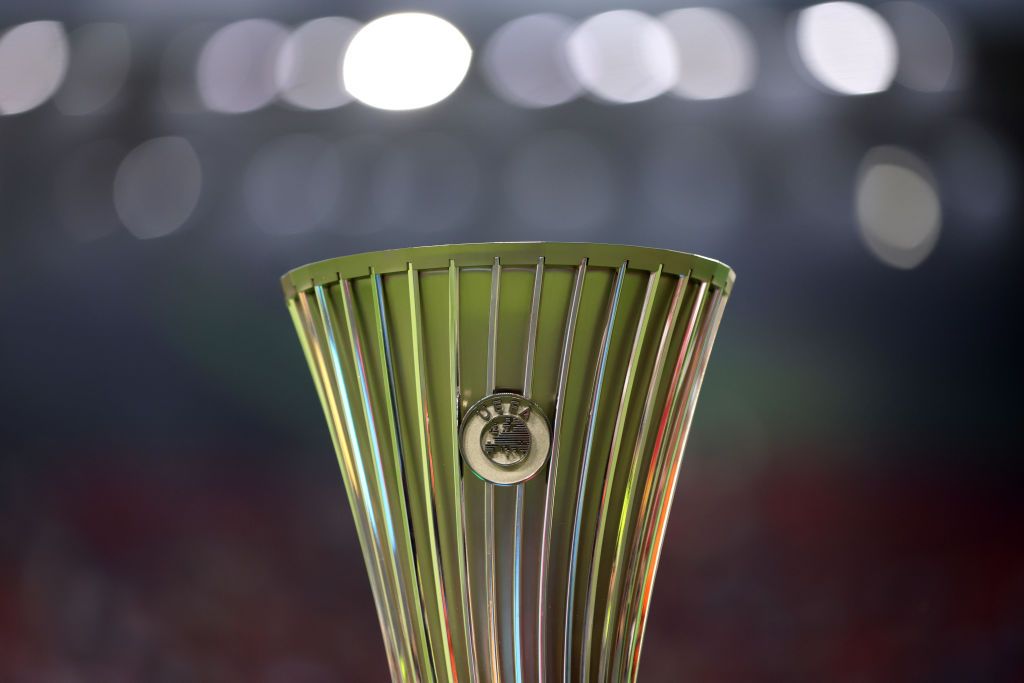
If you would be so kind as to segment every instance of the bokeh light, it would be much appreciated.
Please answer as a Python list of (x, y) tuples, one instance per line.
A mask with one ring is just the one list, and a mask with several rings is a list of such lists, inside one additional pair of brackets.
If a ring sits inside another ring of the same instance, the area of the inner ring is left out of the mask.
[(678, 75), (678, 60), (673, 39), (664, 26), (656, 19), (640, 12), (629, 10), (618, 10), (600, 14), (586, 20), (573, 31), (568, 40), (568, 56), (573, 72), (586, 89), (601, 99), (614, 103), (632, 103), (648, 100), (664, 93), (676, 84)]
[(400, 13), (381, 17), (362, 27), (351, 40), (343, 60), (343, 82), (349, 93), (364, 104), (384, 110), (406, 110), (422, 108), (435, 104), (451, 95), (463, 81), (470, 65), (472, 50), (467, 40), (455, 26), (440, 17), (422, 13)]
[(91, 114), (101, 110), (113, 100), (121, 90), (127, 78), (131, 61), (131, 41), (127, 30), (122, 24), (103, 22), (83, 25), (72, 31), (69, 37), (70, 45), (70, 58), (67, 73), (63, 84), (54, 99), (57, 108), (65, 114), (74, 115)]
[(891, 25), (896, 36), (899, 48), (899, 62), (896, 74), (896, 81), (911, 89), (926, 92), (939, 92), (949, 89), (953, 83), (957, 67), (957, 50), (950, 29), (935, 11), (917, 2), (900, 0), (881, 5), (878, 9)]
[(13, 27), (0, 37), (0, 114), (17, 114), (34, 109), (49, 99), (62, 83), (67, 67), (69, 53), (66, 33), (61, 23), (53, 21), (35, 21)]
[(829, 2), (800, 10), (796, 22), (796, 45), (799, 55), (811, 76), (830, 90), (844, 95), (864, 95), (884, 91), (890, 86), (895, 76), (898, 60), (897, 44), (892, 29), (881, 15), (866, 6), (851, 2)]
[(699, 100), (719, 99), (737, 95), (751, 88), (757, 69), (757, 57), (753, 38), (749, 30), (734, 17), (720, 10), (708, 8), (690, 8), (667, 12), (660, 19), (675, 41), (679, 62), (679, 75), (673, 91), (682, 97)]
[(338, 151), (322, 137), (308, 134), (292, 134), (273, 140), (259, 150), (246, 171), (243, 184), (244, 201), (250, 217), (264, 230), (271, 234), (296, 234), (320, 227), (332, 215), (341, 183), (342, 175)]
[(164, 236), (178, 230), (193, 212), (200, 196), (202, 177), (200, 162), (192, 145), (182, 137), (168, 136), (148, 140), (130, 151), (118, 167), (113, 186), (114, 203), (118, 217), (131, 234), (140, 239), (150, 239)]
[(530, 108), (550, 107), (572, 100), (581, 92), (581, 85), (571, 71), (566, 52), (566, 43), (574, 25), (570, 19), (555, 14), (536, 14), (522, 17), (505, 24), (490, 38), (483, 55), (483, 72), (495, 91), (506, 100), (517, 105)]
[(353, 20), (341, 17), (324, 17), (304, 23), (291, 33), (281, 49), (277, 62), (276, 77), (281, 99), (302, 109), (319, 110), (335, 108), (348, 103), (352, 98), (342, 85), (341, 74), (342, 59), (351, 40), (361, 25)]
[(615, 178), (611, 162), (603, 151), (590, 140), (576, 132), (560, 130), (542, 133), (517, 149), (505, 171), (504, 183), (506, 196), (513, 211), (526, 225), (543, 230), (547, 239), (560, 239), (565, 235), (602, 227), (610, 221), (617, 199)]
[(196, 75), (199, 94), (204, 104), (211, 110), (224, 113), (243, 113), (259, 109), (270, 103), (277, 94), (275, 75), (278, 52), (289, 34), (281, 24), (263, 19), (247, 19), (227, 25), (213, 34), (200, 53)]
[(931, 172), (922, 160), (905, 149), (889, 146), (872, 148), (866, 155), (860, 168), (856, 191), (856, 217), (863, 237), (870, 251), (884, 263), (898, 268), (909, 269), (920, 265), (933, 250), (939, 235), (941, 223), (941, 207)]

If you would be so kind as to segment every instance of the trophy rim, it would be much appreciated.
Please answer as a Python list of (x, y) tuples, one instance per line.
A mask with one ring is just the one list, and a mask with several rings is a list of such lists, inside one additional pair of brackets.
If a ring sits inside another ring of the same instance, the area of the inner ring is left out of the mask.
[[(667, 273), (691, 276), (721, 288), (726, 295), (730, 292), (736, 275), (731, 267), (715, 259), (691, 253), (661, 248), (605, 243), (528, 241), (524, 242), (484, 242), (417, 246), (373, 251), (335, 257), (302, 265), (287, 272), (281, 279), (285, 297), (289, 298), (320, 285), (329, 285), (341, 280), (417, 270), (447, 269), (453, 261), (458, 268), (492, 266), (496, 258), (509, 266), (531, 264), (543, 257), (546, 267), (577, 267), (585, 257), (589, 266), (616, 268), (628, 261), (630, 269), (653, 271), (660, 267)], [(517, 263), (505, 263), (507, 258)]]

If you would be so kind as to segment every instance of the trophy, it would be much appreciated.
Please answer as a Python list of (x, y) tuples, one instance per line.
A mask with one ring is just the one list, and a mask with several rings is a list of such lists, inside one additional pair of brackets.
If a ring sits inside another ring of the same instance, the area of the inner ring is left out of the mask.
[(324, 411), (352, 510), (394, 681), (635, 681), (651, 595), (682, 456), (702, 378), (734, 274), (721, 262), (669, 250), (583, 243), (484, 243), (410, 248), (341, 257), (297, 268), (282, 278), (287, 302)]

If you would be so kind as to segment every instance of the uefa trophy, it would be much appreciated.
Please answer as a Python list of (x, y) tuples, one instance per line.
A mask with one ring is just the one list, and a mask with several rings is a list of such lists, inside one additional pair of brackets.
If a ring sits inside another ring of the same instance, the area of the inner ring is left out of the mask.
[(327, 419), (357, 529), (394, 681), (635, 681), (647, 614), (681, 459), (708, 356), (735, 276), (723, 263), (689, 254), (649, 248), (573, 243), (486, 243), (409, 248), (341, 257), (297, 268), (283, 277), (286, 298)]

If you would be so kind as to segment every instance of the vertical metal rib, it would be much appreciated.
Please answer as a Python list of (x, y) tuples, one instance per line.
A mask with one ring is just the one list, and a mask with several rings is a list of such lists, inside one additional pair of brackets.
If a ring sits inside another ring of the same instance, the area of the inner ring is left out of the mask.
[(414, 621), (415, 641), (421, 651), (426, 653), (426, 661), (430, 662), (430, 672), (416, 672), (425, 681), (433, 676), (432, 654), (424, 620), (424, 609), (422, 603), (422, 588), (424, 581), (415, 562), (415, 546), (411, 537), (413, 527), (408, 508), (408, 480), (405, 475), (405, 449), (398, 431), (398, 409), (397, 404), (398, 390), (392, 358), (392, 346), (384, 299), (382, 277), (371, 267), (370, 280), (373, 300), (377, 350), (381, 365), (377, 368), (384, 388), (386, 435), (390, 442), (394, 456), (391, 460), (394, 480), (399, 483), (398, 495), (399, 511), (404, 521), (409, 552), (403, 556), (407, 571), (419, 581), (409, 596)]
[[(501, 680), (500, 654), (498, 639), (498, 628), (496, 572), (495, 507), (494, 485), (487, 481), (484, 492), (484, 518), (486, 555), (485, 562), (488, 620), (487, 631), (490, 656), (491, 680), (496, 683)], [(495, 257), (492, 269), (487, 352), (486, 383), (485, 394), (492, 394), (495, 389), (496, 367), (496, 356), (501, 267), (499, 258)]]
[(678, 413), (680, 400), (685, 387), (684, 372), (689, 364), (695, 344), (697, 324), (705, 304), (709, 287), (708, 283), (702, 281), (691, 308), (661, 414), (655, 441), (651, 454), (651, 462), (640, 503), (636, 526), (637, 532), (628, 561), (625, 580), (626, 594), (624, 606), (620, 616), (620, 629), (622, 633), (621, 660), (613, 668), (619, 673), (615, 680), (630, 680), (628, 674), (635, 660), (638, 631), (638, 621), (637, 603), (641, 600), (642, 578), (656, 531), (658, 500), (666, 484), (664, 474), (668, 457), (664, 449), (666, 445), (665, 436), (671, 418)]
[[(335, 429), (335, 442), (343, 477), (350, 499), (353, 515), (371, 582), (386, 643), (390, 641), (390, 636), (394, 631), (393, 612), (382, 582), (384, 573), (379, 552), (379, 539), (374, 532), (375, 521), (369, 517), (372, 513), (365, 499), (365, 485), (354, 468), (353, 445)], [(345, 424), (348, 435), (354, 434), (351, 423), (351, 415), (347, 407), (347, 401), (328, 318), (323, 318), (324, 334), (319, 333), (310, 307), (308, 294), (301, 294), (299, 298), (302, 311), (307, 323), (307, 330), (324, 385), (323, 390), (330, 413), (331, 421), (336, 427)], [(405, 668), (405, 653), (392, 651), (388, 648), (388, 659), (393, 679), (402, 680), (401, 673)], [(324, 358), (322, 350), (327, 345), (331, 350), (331, 364)], [(324, 307), (321, 289), (317, 288), (316, 295), (322, 311)], [(345, 403), (341, 408), (338, 403), (338, 396)], [(332, 379), (339, 385), (336, 390), (333, 384)], [(322, 336), (327, 343), (321, 343)]]
[[(581, 680), (590, 681), (590, 664), (593, 640), (593, 627), (598, 589), (597, 581), (600, 569), (604, 538), (609, 512), (609, 500), (614, 487), (615, 477), (628, 409), (634, 386), (653, 306), (658, 283), (663, 269), (660, 264), (656, 271), (650, 273), (638, 323), (629, 357), (614, 425), (599, 506), (598, 521), (594, 537), (593, 559), (588, 574), (584, 615), (583, 642), (581, 664)], [(600, 642), (601, 650), (609, 648), (611, 643)], [(627, 510), (627, 506), (619, 505), (620, 509)]]
[(487, 351), (486, 384), (485, 391), (487, 395), (494, 392), (496, 380), (496, 363), (497, 341), (500, 287), (501, 266), (499, 258), (495, 257), (492, 269), (489, 311), (489, 318)]
[[(522, 561), (525, 503), (525, 483), (516, 484), (514, 528), (513, 636), (515, 656), (514, 667), (516, 683), (522, 683), (524, 664), (522, 637)], [(524, 397), (532, 399), (532, 389), (539, 318), (539, 312), (544, 272), (544, 257), (539, 257), (535, 271), (534, 283), (526, 341), (523, 392)]]
[(454, 485), (459, 497), (459, 502), (455, 510), (455, 525), (458, 530), (457, 543), (459, 562), (460, 584), (463, 588), (462, 593), (462, 607), (466, 625), (467, 659), (472, 683), (478, 683), (479, 676), (471, 582), (469, 578), (469, 563), (466, 545), (465, 495), (464, 484), (465, 465), (459, 453), (459, 426), (461, 415), (460, 397), (461, 393), (459, 370), (460, 355), (459, 332), (459, 272), (453, 260), (449, 260), (449, 373), (450, 391), (453, 402), (452, 423), (450, 427), (452, 444), (454, 449), (454, 461), (459, 465), (453, 469)]
[(531, 398), (536, 351), (537, 334), (539, 323), (539, 311), (541, 299), (544, 274), (545, 261), (544, 257), (540, 257), (536, 266), (529, 321), (526, 341), (525, 364), (523, 387), (523, 395), (527, 398)]
[(573, 529), (567, 585), (566, 614), (566, 626), (564, 636), (563, 678), (566, 683), (571, 679), (571, 648), (573, 637), (573, 619), (575, 596), (575, 577), (579, 559), (579, 548), (582, 532), (586, 485), (589, 473), (591, 454), (597, 422), (597, 413), (602, 392), (610, 345), (624, 278), (628, 263), (626, 261), (618, 268), (601, 343), (597, 369), (588, 417), (588, 423), (582, 456), (582, 461), (576, 500), (576, 508)]
[(451, 646), (450, 624), (447, 618), (447, 604), (445, 586), (440, 559), (439, 539), (437, 529), (436, 497), (433, 490), (435, 475), (427, 425), (429, 419), (427, 414), (422, 322), (419, 280), (418, 271), (409, 263), (407, 269), (408, 291), (409, 295), (416, 399), (417, 405), (417, 426), (422, 460), (426, 465), (429, 476), (424, 477), (421, 483), (423, 487), (422, 494), (429, 507), (427, 518), (429, 541), (428, 550), (435, 579), (436, 598), (439, 610), (438, 616), (444, 632), (441, 643), (440, 671), (446, 680), (452, 680), (454, 668)]
[(653, 551), (644, 581), (638, 628), (639, 632), (633, 652), (631, 674), (635, 677), (639, 663), (639, 658), (646, 629), (646, 621), (652, 590), (660, 560), (669, 514), (676, 490), (683, 454), (699, 391), (704, 376), (713, 342), (724, 309), (722, 291), (716, 288), (710, 298), (703, 319), (694, 354), (695, 359), (690, 364), (684, 395), (685, 403), (683, 413), (679, 416), (669, 453), (669, 470), (658, 511)]
[[(646, 442), (653, 419), (654, 406), (659, 390), (671, 340), (681, 309), (688, 277), (684, 275), (678, 277), (660, 339), (642, 411), (641, 420), (631, 457), (631, 463), (622, 504), (623, 513), (620, 519), (615, 541), (615, 555), (610, 566), (607, 599), (601, 641), (603, 645), (600, 652), (598, 681), (615, 681), (610, 676), (613, 650), (621, 649), (621, 621), (617, 633), (612, 634), (613, 622), (622, 609), (621, 600), (623, 588), (623, 564), (627, 559), (627, 549), (626, 536), (630, 528), (628, 511), (632, 509), (644, 454), (643, 446)], [(614, 642), (616, 647), (608, 646)]]
[(555, 414), (553, 424), (553, 440), (547, 470), (547, 484), (540, 551), (540, 561), (538, 587), (539, 594), (538, 605), (537, 642), (538, 676), (541, 682), (547, 678), (546, 663), (545, 659), (547, 642), (547, 603), (549, 591), (550, 550), (553, 520), (554, 502), (557, 490), (557, 467), (560, 450), (560, 438), (566, 386), (569, 371), (571, 354), (584, 281), (587, 269), (587, 259), (584, 257), (577, 269), (567, 313), (558, 373)]
[[(410, 652), (412, 664), (418, 661), (416, 646), (411, 634), (410, 596), (402, 580), (403, 573), (398, 566), (399, 550), (395, 525), (392, 515), (392, 506), (383, 469), (383, 459), (371, 404), (365, 361), (356, 320), (351, 284), (348, 280), (340, 280), (340, 286), (346, 336), (354, 369), (362, 413), (367, 429), (367, 435), (372, 454), (370, 461), (375, 478), (375, 487), (371, 502), (375, 506), (379, 502), (379, 511), (389, 547), (383, 554), (387, 559), (394, 595), (398, 603), (399, 635)], [(318, 296), (323, 309), (322, 289), (318, 287)]]
[(393, 678), (400, 674), (400, 664), (388, 640), (389, 622), (380, 602), (376, 598), (380, 591), (379, 579), (374, 570), (375, 560), (368, 544), (364, 518), (357, 506), (357, 500), (354, 496), (349, 472), (344, 461), (342, 438), (335, 429), (340, 423), (335, 421), (337, 414), (333, 393), (330, 387), (325, 365), (308, 302), (309, 294), (299, 293), (289, 307), (305, 356), (310, 367), (315, 387), (326, 416), (330, 435), (337, 454), (356, 529), (370, 581), (372, 591), (375, 597), (374, 604), (384, 639), (389, 669)]

